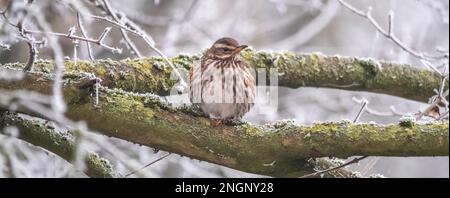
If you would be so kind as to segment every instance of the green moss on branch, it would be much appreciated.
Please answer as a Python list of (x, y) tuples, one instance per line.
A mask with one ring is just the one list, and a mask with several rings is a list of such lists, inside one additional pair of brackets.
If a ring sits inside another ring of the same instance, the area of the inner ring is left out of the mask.
[(385, 94), (423, 102), (427, 102), (430, 97), (434, 95), (433, 90), (438, 88), (440, 84), (440, 76), (428, 70), (414, 68), (410, 65), (378, 61), (370, 59), (335, 56), (328, 56), (316, 53), (312, 54), (297, 54), (290, 52), (256, 52), (248, 50), (242, 53), (244, 58), (255, 68), (274, 68), (278, 70), (279, 85), (293, 88), (304, 87), (321, 87), (334, 88), (346, 90), (363, 91)]
[[(105, 88), (100, 91), (100, 102), (98, 107), (94, 107), (94, 99), (88, 91), (79, 88), (83, 80), (76, 81), (72, 80), (64, 85), (64, 93), (68, 108), (67, 115), (70, 119), (86, 121), (90, 129), (98, 131), (106, 135), (163, 150), (248, 172), (274, 176), (298, 176), (311, 173), (315, 167), (308, 162), (309, 158), (330, 156), (343, 157), (358, 155), (385, 156), (448, 156), (449, 149), (448, 122), (400, 124), (393, 124), (385, 126), (373, 124), (353, 124), (349, 122), (325, 123), (319, 123), (309, 126), (298, 125), (291, 122), (281, 122), (263, 125), (243, 124), (235, 126), (213, 126), (208, 118), (202, 116), (190, 107), (172, 107), (159, 99), (159, 97), (151, 94), (139, 94)], [(46, 93), (52, 87), (52, 80), (39, 77), (39, 74), (27, 74), (23, 81), (32, 80), (28, 82), (0, 83), (0, 89), (14, 90), (27, 89)], [(34, 78), (39, 78), (39, 84), (33, 84)]]
[[(323, 87), (357, 91), (364, 91), (385, 94), (425, 102), (434, 94), (433, 89), (439, 89), (440, 77), (432, 72), (427, 70), (415, 68), (409, 65), (378, 61), (369, 59), (334, 56), (327, 56), (320, 54), (298, 54), (291, 52), (270, 52), (246, 50), (241, 53), (243, 58), (250, 66), (258, 71), (269, 71), (274, 68), (278, 73), (278, 85), (292, 88), (307, 87)], [(160, 57), (149, 57), (141, 59), (115, 61), (108, 59), (94, 62), (84, 61), (77, 61), (76, 65), (71, 61), (66, 61), (66, 68), (68, 72), (80, 73), (84, 72), (93, 73), (103, 80), (102, 85), (113, 88), (120, 88), (127, 91), (144, 93), (148, 92), (167, 96), (177, 80), (171, 76), (171, 70)], [(187, 72), (198, 56), (179, 55), (170, 59), (181, 71), (181, 73)], [(48, 73), (52, 70), (54, 64), (50, 61), (40, 60), (35, 63), (34, 71)], [(24, 64), (13, 63), (2, 66), (10, 68), (23, 68)]]
[[(69, 162), (73, 160), (75, 152), (75, 145), (73, 137), (70, 133), (64, 133), (56, 130), (51, 126), (38, 121), (24, 118), (14, 113), (0, 112), (0, 135), (3, 128), (7, 126), (14, 126), (18, 128), (20, 132), (18, 138), (36, 146), (44, 148)], [(85, 159), (86, 167), (85, 174), (90, 177), (99, 177), (103, 178), (108, 177), (115, 177), (115, 174), (111, 165), (108, 160), (100, 157), (95, 153), (88, 153)]]

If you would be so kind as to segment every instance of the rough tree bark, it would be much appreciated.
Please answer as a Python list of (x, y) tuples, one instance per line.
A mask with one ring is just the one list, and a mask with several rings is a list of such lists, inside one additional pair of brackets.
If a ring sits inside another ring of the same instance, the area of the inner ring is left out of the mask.
[[(64, 133), (57, 130), (50, 125), (34, 120), (24, 118), (14, 113), (10, 113), (6, 112), (0, 112), (0, 129), (9, 126), (13, 126), (18, 128), (20, 132), (17, 138), (18, 138), (32, 144), (43, 148), (55, 154), (69, 162), (73, 161), (76, 153), (76, 144), (73, 136), (70, 132)], [(114, 171), (112, 166), (109, 161), (101, 157), (95, 153), (87, 153), (84, 161), (86, 166), (85, 174), (90, 177), (99, 177), (106, 178), (119, 176)], [(4, 130), (0, 130), (0, 134), (4, 134)]]
[[(251, 68), (262, 69), (268, 72), (272, 69), (278, 70), (278, 85), (291, 88), (308, 87), (334, 88), (346, 90), (363, 91), (390, 95), (423, 102), (428, 102), (429, 98), (434, 95), (433, 89), (438, 89), (441, 80), (440, 76), (428, 70), (418, 69), (410, 65), (386, 62), (381, 62), (371, 59), (334, 56), (327, 56), (320, 54), (297, 54), (290, 52), (270, 52), (246, 50), (241, 54)], [(138, 93), (153, 93), (159, 95), (168, 95), (176, 80), (171, 75), (172, 69), (166, 65), (162, 58), (156, 57), (150, 57), (141, 59), (127, 59), (119, 61), (114, 61), (109, 59), (92, 62), (78, 60), (75, 66), (72, 61), (66, 61), (66, 72), (78, 74), (83, 72), (92, 73), (103, 80), (102, 85)], [(189, 70), (193, 62), (198, 59), (198, 55), (179, 55), (170, 59), (178, 69), (185, 72)], [(34, 72), (49, 73), (55, 65), (50, 61), (40, 60), (35, 63)], [(2, 66), (8, 68), (23, 68), (23, 63), (10, 63)]]
[[(85, 120), (90, 128), (106, 135), (116, 137), (133, 142), (248, 172), (273, 176), (300, 176), (314, 171), (308, 158), (329, 156), (344, 157), (359, 155), (388, 156), (448, 156), (448, 122), (437, 122), (421, 124), (408, 120), (386, 126), (374, 124), (353, 124), (347, 121), (332, 123), (319, 123), (309, 126), (303, 126), (288, 122), (280, 122), (264, 125), (257, 125), (246, 123), (233, 126), (212, 126), (209, 119), (190, 106), (174, 107), (164, 102), (156, 95), (141, 93), (150, 92), (166, 96), (175, 83), (170, 77), (171, 70), (158, 58), (146, 58), (139, 60), (78, 62), (76, 66), (70, 61), (66, 61), (67, 73), (65, 77), (64, 95), (69, 108), (66, 114), (72, 120)], [(276, 53), (245, 51), (242, 55), (253, 68), (277, 68), (279, 73), (279, 85), (295, 88), (302, 86), (330, 87), (387, 94), (420, 101), (426, 101), (434, 94), (432, 90), (439, 87), (440, 78), (431, 72), (417, 69), (407, 65), (400, 65), (353, 58), (329, 57), (317, 54), (305, 55), (296, 55), (290, 52)], [(15, 82), (0, 82), (0, 89), (10, 91), (25, 89), (46, 93), (50, 93), (52, 82), (51, 72), (53, 65), (50, 61), (37, 61), (34, 72), (27, 73), (22, 80)], [(93, 73), (103, 80), (99, 107), (94, 107), (94, 101), (88, 88), (92, 86), (92, 80), (84, 76), (83, 72)], [(172, 59), (179, 69), (188, 69), (195, 57), (181, 55)], [(9, 64), (2, 67), (13, 70), (22, 68), (23, 64)], [(20, 112), (29, 113), (25, 108)]]

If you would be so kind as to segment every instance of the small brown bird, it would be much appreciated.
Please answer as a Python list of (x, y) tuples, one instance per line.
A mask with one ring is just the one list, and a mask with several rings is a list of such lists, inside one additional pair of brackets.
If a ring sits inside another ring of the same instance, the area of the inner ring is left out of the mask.
[(189, 96), (192, 103), (198, 105), (203, 111), (220, 124), (227, 120), (239, 120), (250, 110), (254, 103), (256, 92), (255, 81), (246, 63), (240, 59), (239, 53), (248, 46), (240, 44), (235, 40), (231, 38), (221, 38), (215, 42), (212, 46), (202, 57), (200, 61), (194, 64), (190, 71), (189, 78)]

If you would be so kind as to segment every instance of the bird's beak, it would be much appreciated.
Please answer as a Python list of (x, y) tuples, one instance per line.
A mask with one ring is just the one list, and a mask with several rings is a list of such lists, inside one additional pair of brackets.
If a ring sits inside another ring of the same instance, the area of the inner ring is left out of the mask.
[(238, 46), (234, 51), (234, 54), (236, 54), (243, 50), (244, 49), (248, 47), (247, 45), (242, 45)]

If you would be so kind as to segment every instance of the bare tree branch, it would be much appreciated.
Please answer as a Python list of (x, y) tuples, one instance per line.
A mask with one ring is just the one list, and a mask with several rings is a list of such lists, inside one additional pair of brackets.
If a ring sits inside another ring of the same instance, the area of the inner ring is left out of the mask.
[[(73, 120), (85, 120), (90, 128), (106, 135), (119, 138), (158, 149), (210, 162), (248, 172), (273, 176), (301, 176), (312, 172), (308, 159), (312, 157), (321, 157), (330, 156), (343, 157), (368, 155), (373, 156), (448, 156), (448, 122), (415, 123), (411, 120), (403, 120), (398, 123), (385, 126), (371, 123), (367, 124), (360, 123), (356, 124), (346, 121), (331, 123), (319, 123), (309, 126), (298, 125), (291, 122), (279, 122), (263, 125), (257, 125), (246, 123), (230, 126), (214, 127), (209, 119), (190, 106), (174, 107), (155, 95), (131, 93), (102, 87), (99, 94), (99, 107), (94, 107), (94, 99), (86, 88), (86, 82), (72, 75), (65, 78), (64, 96), (68, 105), (67, 117)], [(12, 83), (8, 82), (0, 82), (0, 88), (9, 90), (26, 89), (46, 93), (51, 89), (53, 83), (51, 77), (44, 74), (34, 73), (29, 73), (20, 81)], [(27, 113), (27, 108), (19, 107), (17, 111)], [(276, 160), (274, 167), (265, 165)], [(40, 78), (39, 85), (33, 84), (36, 80)], [(2, 104), (5, 108), (10, 105)]]
[[(14, 126), (19, 128), (20, 132), (17, 138), (21, 139), (29, 143), (43, 148), (59, 156), (69, 162), (73, 160), (75, 154), (76, 146), (74, 142), (74, 139), (71, 133), (64, 133), (56, 131), (53, 127), (40, 122), (27, 119), (22, 117), (17, 114), (4, 112), (0, 112), (0, 129), (1, 129), (7, 126)], [(85, 174), (91, 177), (115, 177), (117, 176), (108, 160), (100, 157), (95, 153), (92, 152), (87, 154), (84, 160), (86, 164)], [(5, 135), (1, 132), (4, 130), (0, 130), (0, 134)]]
[[(430, 71), (415, 68), (409, 65), (386, 62), (380, 62), (369, 59), (334, 56), (327, 56), (319, 54), (297, 54), (290, 52), (258, 52), (247, 50), (241, 54), (251, 68), (268, 72), (278, 72), (278, 85), (292, 88), (307, 87), (320, 87), (356, 91), (362, 91), (385, 94), (428, 103), (430, 97), (437, 94), (432, 90), (440, 88), (442, 80), (440, 76)], [(148, 92), (160, 95), (168, 95), (178, 80), (171, 78), (172, 69), (161, 67), (165, 61), (155, 57), (149, 57), (144, 59), (134, 60), (127, 59), (120, 61), (107, 61), (99, 60), (95, 62), (78, 61), (78, 68), (73, 68), (73, 62), (66, 61), (66, 72), (83, 72), (92, 73), (102, 80), (103, 86), (120, 88), (127, 91), (144, 93)], [(179, 70), (186, 72), (198, 57), (181, 55), (170, 59)], [(37, 61), (35, 71), (48, 73), (53, 63), (48, 61)], [(21, 64), (5, 64), (5, 68), (23, 68)], [(448, 88), (448, 81), (446, 81), (444, 90)], [(266, 82), (271, 82), (268, 78)]]

